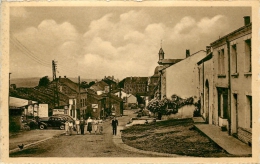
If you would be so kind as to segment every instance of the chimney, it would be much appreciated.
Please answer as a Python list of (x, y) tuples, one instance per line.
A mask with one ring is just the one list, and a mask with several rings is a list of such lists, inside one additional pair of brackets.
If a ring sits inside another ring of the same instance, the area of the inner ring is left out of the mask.
[(63, 77), (66, 78), (66, 76)]
[(245, 26), (249, 24), (250, 24), (250, 16), (244, 16), (244, 24)]
[(186, 49), (186, 58), (190, 56), (190, 50)]
[(60, 75), (59, 78), (59, 82), (61, 78), (61, 77)]
[(207, 54), (211, 52), (211, 47), (210, 46), (206, 46), (206, 52)]

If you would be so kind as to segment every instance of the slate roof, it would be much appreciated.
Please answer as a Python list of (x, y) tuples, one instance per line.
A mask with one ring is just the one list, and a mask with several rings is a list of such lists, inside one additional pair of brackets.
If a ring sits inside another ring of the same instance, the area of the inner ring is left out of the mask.
[(125, 78), (125, 81), (123, 82), (128, 83), (144, 83), (148, 82), (148, 77), (129, 77)]
[[(110, 95), (110, 96), (111, 98), (121, 102), (122, 101), (124, 100), (120, 98), (115, 95), (111, 94)], [(104, 93), (99, 96), (105, 97), (108, 97), (109, 95), (108, 93)]]
[[(59, 81), (57, 82), (64, 84), (73, 90), (77, 92), (79, 91), (79, 85), (68, 78), (58, 78), (54, 81), (52, 81), (52, 83), (56, 81), (57, 80)], [(83, 93), (81, 92), (86, 92), (86, 90), (84, 88), (80, 87), (80, 92)]]

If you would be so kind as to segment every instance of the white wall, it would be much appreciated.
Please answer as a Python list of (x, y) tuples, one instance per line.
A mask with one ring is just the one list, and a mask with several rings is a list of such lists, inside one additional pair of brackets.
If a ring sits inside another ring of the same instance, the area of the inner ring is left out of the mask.
[(192, 118), (193, 116), (193, 114), (195, 107), (194, 105), (188, 105), (181, 107), (178, 111), (178, 113), (169, 115), (167, 116), (163, 115), (162, 118), (162, 120), (173, 119), (177, 119), (188, 118)]
[(197, 52), (199, 53), (194, 54), (189, 57), (170, 67), (166, 69), (166, 94), (167, 98), (169, 98), (174, 94), (176, 94), (182, 98), (187, 98), (196, 96), (197, 98), (199, 97), (198, 92), (198, 85), (199, 87), (198, 81), (198, 77), (197, 62), (199, 61), (206, 56), (206, 52), (202, 51)]
[(48, 117), (48, 104), (39, 104), (38, 115), (40, 117)]

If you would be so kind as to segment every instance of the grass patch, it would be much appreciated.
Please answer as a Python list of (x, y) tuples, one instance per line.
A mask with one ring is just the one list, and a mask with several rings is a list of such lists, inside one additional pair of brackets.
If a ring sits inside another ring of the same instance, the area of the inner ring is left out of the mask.
[(123, 141), (128, 145), (142, 150), (173, 154), (184, 155), (188, 156), (209, 157), (215, 156), (218, 157), (224, 157), (231, 156), (220, 148), (220, 147), (210, 140), (205, 136), (201, 134), (196, 130), (191, 128), (193, 125), (192, 119), (179, 119), (177, 120), (171, 120), (163, 121), (147, 124), (131, 126), (123, 131), (122, 136)]

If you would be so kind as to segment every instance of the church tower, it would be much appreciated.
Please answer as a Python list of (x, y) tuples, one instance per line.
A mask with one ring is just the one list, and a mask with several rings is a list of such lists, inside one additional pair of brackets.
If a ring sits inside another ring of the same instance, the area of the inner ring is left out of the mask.
[(162, 48), (160, 48), (159, 53), (159, 61), (164, 59), (164, 52)]

